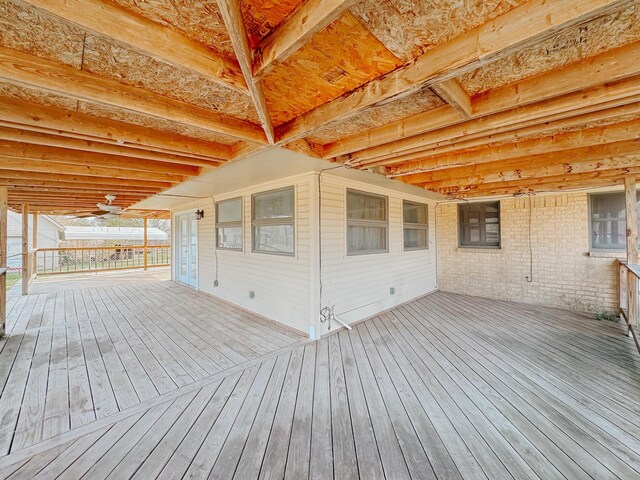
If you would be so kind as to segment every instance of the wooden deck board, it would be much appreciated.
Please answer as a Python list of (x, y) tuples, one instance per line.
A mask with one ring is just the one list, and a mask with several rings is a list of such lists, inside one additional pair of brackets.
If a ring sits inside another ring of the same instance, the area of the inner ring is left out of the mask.
[[(109, 381), (112, 390), (148, 391), (148, 399), (123, 411), (128, 417), (87, 421), (80, 434), (60, 442), (54, 437), (28, 448), (0, 458), (0, 478), (107, 478), (310, 478), (563, 479), (640, 478), (640, 401), (633, 391), (640, 383), (640, 358), (621, 325), (600, 322), (561, 310), (441, 293), (431, 294), (316, 342), (282, 348), (279, 343), (272, 344), (272, 355), (196, 380), (161, 391), (148, 369), (160, 369), (173, 382), (177, 373), (166, 366), (199, 361), (202, 368), (223, 352), (205, 335), (199, 343), (194, 335), (222, 328), (217, 321), (210, 322), (201, 308), (179, 309), (166, 305), (162, 312), (145, 315), (141, 312), (172, 289), (168, 284), (147, 284), (104, 291), (100, 288), (73, 296), (72, 319), (24, 331), (5, 356), (28, 377), (32, 366), (17, 366), (21, 361), (38, 364), (50, 349), (46, 366), (22, 382), (8, 373), (5, 390), (14, 401), (48, 372), (50, 386), (65, 368), (85, 371), (91, 387), (105, 372), (96, 372), (95, 350), (114, 358), (102, 362), (108, 379), (118, 371), (132, 381), (126, 388)], [(199, 305), (225, 312), (224, 305), (206, 298)], [(44, 410), (60, 401), (47, 389)], [(169, 349), (160, 349), (158, 341), (182, 337)], [(238, 342), (253, 341), (229, 329), (224, 332)], [(128, 293), (138, 295), (139, 301), (118, 305)], [(196, 294), (178, 287), (175, 297)], [(275, 328), (267, 322), (256, 322), (254, 328)], [(172, 323), (172, 329), (159, 329), (162, 322)], [(41, 411), (38, 401), (28, 411)], [(56, 309), (60, 296), (48, 307)], [(65, 312), (70, 298), (64, 294)]]
[[(303, 339), (258, 317), (249, 335), (236, 326), (232, 329), (224, 329), (223, 322), (227, 315), (237, 317), (239, 311), (221, 302), (216, 302), (215, 322), (202, 310), (192, 310), (180, 313), (170, 307), (178, 297), (186, 305), (209, 301), (209, 297), (177, 284), (160, 282), (66, 289), (56, 288), (47, 294), (40, 285), (37, 294), (14, 299), (8, 320), (10, 335), (3, 340), (0, 356), (0, 405), (3, 409), (0, 431), (0, 448), (3, 454), (20, 450), (43, 440), (107, 417), (208, 377)], [(257, 344), (258, 331), (264, 334)]]

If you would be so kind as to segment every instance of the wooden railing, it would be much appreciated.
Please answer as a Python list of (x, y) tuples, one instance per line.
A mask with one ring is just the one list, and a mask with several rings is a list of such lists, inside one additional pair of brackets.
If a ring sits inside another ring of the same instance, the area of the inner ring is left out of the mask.
[(65, 248), (41, 248), (37, 250), (36, 262), (38, 275), (107, 271), (118, 270), (170, 266), (170, 245), (164, 245), (137, 246), (95, 247)]
[(640, 311), (639, 294), (640, 266), (627, 264), (623, 262), (619, 262), (619, 309), (621, 315), (627, 323), (628, 332), (633, 338), (639, 353), (640, 351), (640, 341), (638, 337), (638, 332), (640, 325)]
[(22, 294), (27, 296), (29, 287), (31, 283), (35, 278), (37, 273), (36, 261), (37, 253), (37, 249), (32, 249), (27, 252), (22, 254)]

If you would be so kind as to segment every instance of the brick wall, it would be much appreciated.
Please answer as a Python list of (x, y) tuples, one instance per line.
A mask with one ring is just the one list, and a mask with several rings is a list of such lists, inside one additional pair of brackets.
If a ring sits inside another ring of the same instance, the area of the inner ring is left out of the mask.
[[(589, 254), (588, 196), (585, 192), (559, 195), (514, 198), (501, 200), (501, 249), (458, 248), (457, 204), (449, 203), (437, 205), (437, 231), (439, 290), (559, 307), (579, 311), (590, 312), (615, 310), (617, 303), (616, 254)], [(531, 242), (533, 261), (533, 280), (530, 284), (526, 279), (530, 271), (529, 228), (531, 204)]]

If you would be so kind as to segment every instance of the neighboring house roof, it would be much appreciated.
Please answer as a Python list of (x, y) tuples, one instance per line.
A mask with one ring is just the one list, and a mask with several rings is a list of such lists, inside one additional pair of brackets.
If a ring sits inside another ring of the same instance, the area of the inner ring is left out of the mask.
[[(13, 211), (9, 210), (8, 213), (8, 236), (22, 236), (22, 215)], [(67, 228), (56, 221), (52, 218), (46, 215), (38, 214), (38, 221), (40, 225), (44, 222), (50, 223), (56, 230), (63, 232)], [(30, 216), (29, 223), (30, 228), (32, 227), (31, 220)]]
[[(144, 229), (140, 227), (111, 227), (77, 226), (67, 226), (64, 231), (63, 236), (63, 240), (137, 240), (142, 241), (144, 238)], [(157, 228), (153, 227), (148, 229), (147, 234), (148, 241), (164, 241), (168, 239), (168, 234)]]

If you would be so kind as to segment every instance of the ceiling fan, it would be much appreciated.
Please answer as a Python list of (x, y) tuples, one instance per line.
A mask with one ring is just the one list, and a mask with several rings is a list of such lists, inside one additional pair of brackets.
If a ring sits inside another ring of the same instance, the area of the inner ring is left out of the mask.
[(116, 199), (116, 195), (110, 194), (106, 194), (105, 197), (106, 203), (98, 202), (96, 205), (99, 210), (85, 214), (76, 216), (76, 218), (83, 218), (94, 217), (100, 220), (107, 220), (116, 219), (126, 213), (128, 216), (137, 217), (144, 217), (141, 215), (127, 212), (126, 209), (116, 205), (112, 205), (112, 202)]

